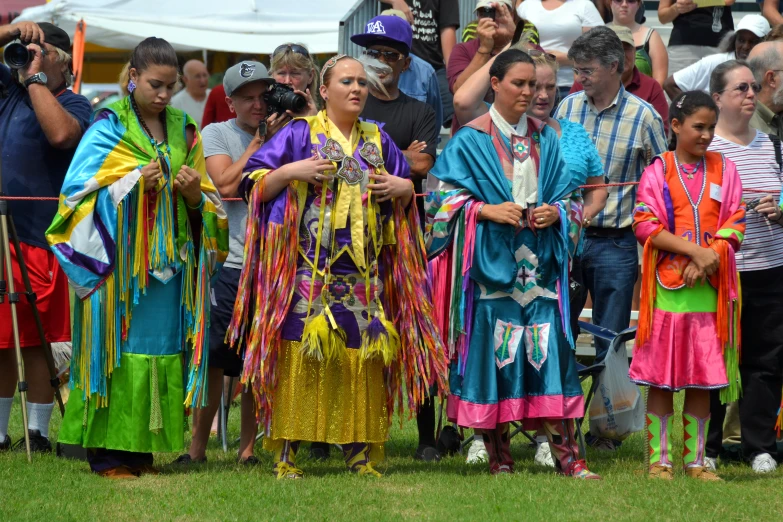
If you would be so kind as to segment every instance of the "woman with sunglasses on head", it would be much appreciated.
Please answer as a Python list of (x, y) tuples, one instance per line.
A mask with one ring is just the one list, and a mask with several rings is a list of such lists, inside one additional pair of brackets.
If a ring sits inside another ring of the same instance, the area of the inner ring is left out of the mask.
[(611, 0), (611, 8), (614, 24), (624, 26), (631, 30), (636, 48), (635, 59), (635, 65), (640, 72), (655, 79), (662, 86), (668, 75), (668, 54), (660, 34), (656, 31), (638, 22), (637, 14), (643, 7), (640, 0)]
[(361, 62), (341, 54), (327, 61), (322, 71), (320, 93), (327, 107), (315, 116), (296, 118), (248, 160), (243, 188), (249, 196), (248, 234), (245, 245), (246, 256), (235, 311), (226, 339), (233, 343), (242, 336), (247, 341), (242, 382), (250, 386), (256, 398), (258, 414), (267, 430), (263, 446), (275, 452), (274, 471), (278, 479), (300, 479), (304, 474), (295, 465), (300, 440), (341, 445), (348, 470), (362, 475), (379, 476), (371, 461), (370, 446), (384, 444), (395, 402), (401, 407), (405, 388), (408, 407), (414, 410), (428, 398), (430, 387), (446, 388), (446, 361), (440, 336), (431, 319), (424, 253), (408, 165), (401, 151), (377, 125), (359, 120), (368, 95), (367, 79)]
[(134, 49), (127, 70), (126, 97), (100, 111), (79, 145), (64, 182), (58, 212), (46, 236), (79, 299), (74, 304), (72, 390), (60, 434), (60, 442), (88, 447), (88, 460), (93, 471), (108, 478), (133, 478), (145, 473), (155, 474), (152, 452), (181, 451), (184, 445), (185, 407), (195, 408), (205, 403), (210, 282), (227, 255), (228, 223), (220, 199), (206, 172), (201, 139), (194, 119), (168, 104), (178, 79), (177, 54), (166, 40), (148, 37)]
[[(750, 127), (749, 123), (754, 113), (757, 93), (761, 90), (746, 62), (732, 60), (718, 66), (711, 76), (710, 91), (721, 112), (709, 150), (720, 152), (736, 164), (747, 205), (745, 238), (736, 260), (740, 276), (742, 299), (741, 333), (742, 357), (740, 364), (743, 392), (739, 403), (743, 453), (755, 472), (761, 473), (774, 471), (776, 450), (774, 429), (783, 386), (783, 306), (779, 298), (783, 285), (783, 220), (778, 199), (783, 181), (775, 143), (780, 144), (778, 139)], [(712, 419), (706, 451), (706, 461), (713, 470), (722, 448), (723, 423), (726, 410), (714, 392), (711, 401)]]
[(305, 97), (308, 104), (308, 114), (313, 115), (317, 114), (318, 104), (314, 97), (318, 87), (317, 82), (317, 73), (318, 69), (309, 52), (305, 46), (295, 43), (286, 43), (277, 47), (272, 54), (270, 64), (270, 73), (278, 83), (290, 86), (296, 93)]
[(576, 249), (581, 229), (582, 200), (577, 182), (568, 175), (555, 130), (527, 114), (536, 89), (536, 64), (527, 53), (514, 48), (500, 53), (488, 71), (495, 100), (487, 113), (469, 123), (450, 140), (428, 177), (426, 206), (428, 210), (427, 251), (433, 262), (433, 287), (439, 289), (434, 301), (450, 311), (442, 324), (450, 351), (456, 355), (451, 367), (448, 417), (460, 426), (473, 428), (486, 444), (491, 474), (513, 473), (508, 427), (510, 422), (521, 421), (526, 429), (542, 429), (546, 434), (559, 473), (579, 479), (599, 479), (579, 457), (573, 420), (584, 414), (584, 403), (574, 357), (568, 305), (569, 262)]

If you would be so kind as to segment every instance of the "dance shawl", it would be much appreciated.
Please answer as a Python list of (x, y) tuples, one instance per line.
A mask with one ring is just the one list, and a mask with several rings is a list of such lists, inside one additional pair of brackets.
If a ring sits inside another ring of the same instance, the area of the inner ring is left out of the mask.
[[(361, 189), (362, 171), (408, 176), (409, 168), (401, 152), (375, 124), (359, 121), (350, 139), (345, 139), (322, 112), (315, 116), (293, 120), (248, 161), (243, 188), (250, 198), (243, 266), (234, 314), (227, 333), (227, 342), (234, 345), (242, 338), (245, 342), (245, 358), (242, 381), (251, 388), (256, 399), (257, 415), (268, 423), (277, 376), (276, 365), (281, 343), (299, 336), (286, 327), (297, 282), (298, 256), (303, 256), (302, 265), (316, 272), (301, 293), (307, 311), (301, 336), (303, 353), (326, 363), (341, 356), (346, 348), (346, 333), (324, 296), (330, 283), (330, 263), (346, 254), (366, 280), (357, 281), (368, 325), (361, 331), (361, 356), (382, 358), (387, 367), (387, 392), (390, 416), (396, 401), (402, 411), (404, 387), (409, 411), (415, 411), (430, 394), (430, 388), (436, 384), (441, 394), (447, 389), (447, 362), (439, 332), (433, 322), (425, 254), (415, 203), (405, 209), (399, 200), (380, 204)], [(270, 201), (262, 202), (266, 175), (284, 165), (315, 156), (329, 158), (342, 168), (333, 185), (326, 182), (314, 188), (321, 214), (313, 234), (316, 267), (301, 248), (302, 222), (309, 195), (314, 191), (307, 182), (295, 181)], [(383, 294), (379, 292), (378, 276), (383, 278)], [(319, 299), (319, 312), (313, 311), (314, 300)], [(325, 207), (329, 206), (332, 213), (325, 217)], [(334, 246), (322, 246), (322, 240)], [(336, 241), (337, 231), (343, 239)]]
[[(721, 202), (717, 218), (717, 230), (712, 238), (705, 230), (695, 239), (693, 231), (685, 231), (682, 238), (701, 245), (707, 245), (717, 253), (720, 259), (718, 271), (709, 281), (718, 290), (717, 311), (717, 333), (722, 345), (729, 386), (720, 390), (721, 402), (728, 403), (739, 399), (741, 388), (739, 370), (741, 297), (739, 287), (739, 276), (735, 261), (735, 254), (744, 238), (745, 228), (745, 205), (742, 199), (742, 189), (740, 179), (733, 164), (719, 153), (707, 152), (705, 156), (705, 186), (701, 201), (713, 200)], [(644, 245), (642, 268), (642, 288), (636, 346), (641, 347), (650, 338), (656, 292), (661, 269), (668, 274), (672, 271), (669, 260), (680, 257), (663, 251), (664, 259), (652, 243), (653, 238), (663, 230), (675, 234), (675, 215), (673, 194), (680, 193), (668, 185), (677, 178), (674, 152), (667, 152), (656, 157), (643, 173), (637, 193), (637, 203), (634, 210), (634, 231), (639, 243)], [(680, 203), (687, 208), (692, 207), (687, 200)], [(696, 232), (705, 227), (695, 222)], [(713, 179), (719, 183), (706, 182)]]
[[(187, 126), (198, 127), (193, 119), (173, 107), (166, 107), (170, 152), (159, 155), (142, 129), (127, 96), (100, 113), (81, 141), (65, 178), (56, 215), (45, 236), (79, 299), (74, 308), (71, 387), (81, 387), (85, 399), (98, 393), (99, 404), (108, 404), (107, 380), (119, 363), (134, 307), (146, 290), (150, 275), (164, 281), (183, 270), (181, 306), (184, 316), (188, 363), (187, 404), (195, 406), (206, 401), (210, 280), (227, 256), (228, 236), (227, 217), (217, 192), (206, 174), (201, 138), (196, 130), (194, 143), (186, 144)], [(195, 234), (191, 229), (186, 205), (181, 195), (173, 191), (174, 172), (167, 174), (172, 165), (189, 165), (201, 174), (201, 231)], [(158, 159), (165, 179), (162, 186), (146, 193), (140, 168)]]
[[(450, 351), (459, 353), (460, 373), (464, 371), (472, 322), (473, 284), (479, 283), (511, 294), (519, 272), (515, 254), (515, 234), (512, 226), (477, 219), (481, 202), (492, 205), (514, 201), (511, 184), (501, 164), (504, 156), (500, 138), (491, 132), (491, 115), (487, 114), (470, 123), (452, 138), (430, 173), (425, 207), (427, 215), (426, 237), (428, 257), (433, 260), (433, 286), (437, 289), (433, 298), (438, 309), (448, 310), (449, 315), (439, 325), (444, 331)], [(560, 215), (559, 224), (534, 231), (538, 235), (539, 285), (548, 286), (557, 283), (559, 305), (566, 339), (574, 346), (569, 317), (568, 292), (570, 257), (575, 252), (581, 227), (581, 205), (570, 205), (570, 196), (579, 193), (578, 181), (569, 176), (559, 146), (556, 132), (539, 121), (528, 117), (528, 136), (537, 165), (537, 207), (545, 203), (556, 207)]]

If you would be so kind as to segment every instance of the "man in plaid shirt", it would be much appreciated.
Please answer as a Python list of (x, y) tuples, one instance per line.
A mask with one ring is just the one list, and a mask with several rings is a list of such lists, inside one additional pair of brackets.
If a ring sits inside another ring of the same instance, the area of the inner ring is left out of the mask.
[[(567, 56), (574, 62), (574, 73), (585, 90), (566, 97), (557, 108), (556, 119), (564, 118), (581, 124), (592, 137), (603, 163), (608, 183), (638, 182), (652, 158), (666, 150), (666, 141), (662, 119), (650, 104), (627, 92), (622, 85), (621, 76), (624, 66), (624, 52), (621, 41), (613, 30), (599, 25), (576, 39)], [(636, 195), (636, 185), (608, 187), (608, 197), (605, 208), (598, 215), (584, 217), (585, 236), (584, 249), (580, 259), (574, 261), (572, 278), (582, 286), (573, 298), (572, 317), (574, 325), (586, 301), (588, 290), (592, 298), (594, 323), (618, 332), (629, 326), (634, 287), (638, 270), (637, 243), (631, 227)], [(596, 338), (596, 359), (602, 360), (608, 349), (608, 342)]]

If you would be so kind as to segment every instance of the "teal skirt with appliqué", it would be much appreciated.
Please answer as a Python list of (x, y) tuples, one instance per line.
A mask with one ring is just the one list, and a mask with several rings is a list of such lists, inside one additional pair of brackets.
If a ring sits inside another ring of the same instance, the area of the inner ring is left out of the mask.
[(521, 421), (532, 430), (548, 419), (569, 419), (583, 417), (584, 401), (574, 353), (564, 335), (555, 287), (545, 288), (539, 286), (536, 278), (537, 260), (535, 253), (535, 237), (526, 229), (522, 231), (522, 244), (516, 254), (519, 272), (514, 293), (498, 292), (480, 285), (475, 286), (473, 323), (464, 375), (460, 375), (456, 362), (451, 367), (448, 418), (460, 426), (491, 430), (499, 424), (514, 421)]

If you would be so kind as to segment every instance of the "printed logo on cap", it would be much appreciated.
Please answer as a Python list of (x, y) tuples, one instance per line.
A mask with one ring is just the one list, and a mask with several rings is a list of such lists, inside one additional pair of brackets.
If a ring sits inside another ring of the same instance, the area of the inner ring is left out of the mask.
[(375, 22), (371, 22), (367, 24), (367, 33), (374, 34), (386, 34), (385, 29), (381, 21), (377, 21)]
[(254, 74), (256, 67), (255, 65), (246, 63), (242, 63), (240, 67), (240, 76), (244, 78), (251, 78)]

